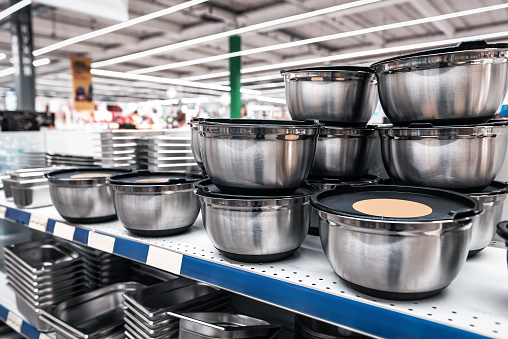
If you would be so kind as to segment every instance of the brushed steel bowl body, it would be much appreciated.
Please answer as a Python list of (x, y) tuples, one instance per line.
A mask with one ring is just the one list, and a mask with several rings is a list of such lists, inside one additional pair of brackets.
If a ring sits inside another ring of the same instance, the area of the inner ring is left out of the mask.
[(373, 65), (377, 75), (380, 102), (387, 117), (395, 125), (408, 125), (415, 122), (430, 122), (436, 125), (445, 125), (457, 123), (466, 124), (473, 124), (485, 122), (492, 118), (503, 101), (508, 89), (508, 50), (490, 49), (474, 50), (404, 58), (381, 62)]
[(317, 119), (323, 121), (341, 123), (348, 125), (365, 125), (370, 119), (376, 107), (378, 101), (377, 84), (374, 73), (359, 67), (327, 67), (319, 68), (303, 69), (282, 71), (285, 83), (286, 102), (291, 116), (294, 120)]
[(322, 126), (316, 146), (316, 153), (310, 174), (324, 177), (357, 178), (365, 176), (376, 158), (375, 151), (380, 150), (376, 145), (379, 139), (377, 131), (371, 128), (349, 128), (329, 126)]
[(388, 174), (395, 183), (418, 186), (428, 186), (453, 189), (482, 189), (490, 185), (500, 170), (507, 152), (508, 138), (508, 126), (488, 126), (466, 126), (451, 127), (415, 128), (380, 128), (383, 163)]

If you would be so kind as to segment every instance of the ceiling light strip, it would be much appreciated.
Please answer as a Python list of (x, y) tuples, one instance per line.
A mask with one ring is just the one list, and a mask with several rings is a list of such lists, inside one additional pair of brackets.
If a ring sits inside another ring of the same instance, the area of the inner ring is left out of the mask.
[(243, 56), (272, 51), (315, 43), (362, 35), (393, 29), (411, 26), (456, 18), (475, 14), (504, 9), (508, 8), (508, 3), (496, 5), (451, 13), (447, 14), (401, 22), (383, 25), (362, 29), (307, 39), (246, 50), (230, 53), (180, 62), (144, 68), (131, 71), (128, 73), (143, 74), (159, 71), (172, 69), (221, 60), (239, 56)]
[(113, 25), (78, 36), (64, 40), (37, 50), (33, 51), (33, 56), (39, 56), (52, 51), (80, 42), (90, 39), (116, 31), (141, 23), (185, 9), (202, 3), (209, 0), (192, 0), (165, 9), (144, 15), (124, 22)]
[[(9, 75), (15, 74), (15, 69), (14, 67), (10, 67), (0, 71), (0, 77), (3, 77)], [(46, 58), (43, 59), (35, 60), (33, 62), (34, 67), (37, 67), (49, 64), (50, 63), (50, 59)]]
[(296, 15), (260, 23), (249, 26), (236, 29), (193, 39), (155, 48), (148, 50), (110, 59), (92, 63), (92, 68), (98, 68), (128, 61), (166, 52), (180, 48), (191, 46), (210, 41), (231, 36), (262, 29), (286, 23), (305, 19), (330, 13), (369, 4), (381, 1), (382, 0), (360, 0), (352, 2)]
[(15, 4), (0, 12), (0, 20), (2, 20), (10, 15), (23, 8), (31, 4), (33, 2), (30, 0), (22, 0)]

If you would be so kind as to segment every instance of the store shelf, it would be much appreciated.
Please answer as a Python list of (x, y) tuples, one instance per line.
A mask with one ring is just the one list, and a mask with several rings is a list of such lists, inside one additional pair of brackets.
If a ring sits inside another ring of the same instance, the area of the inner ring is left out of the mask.
[(194, 279), (202, 281), (281, 307), (353, 329), (375, 337), (392, 338), (508, 338), (508, 316), (506, 310), (508, 291), (508, 271), (506, 265), (506, 250), (490, 247), (468, 261), (455, 281), (439, 295), (419, 301), (392, 301), (373, 298), (350, 289), (334, 274), (323, 253), (318, 237), (309, 236), (295, 255), (288, 259), (279, 262), (262, 264), (244, 264), (227, 259), (218, 252), (209, 241), (199, 218), (189, 232), (176, 236), (160, 238), (141, 238), (130, 235), (118, 221), (92, 225), (71, 225), (64, 222), (53, 206), (29, 210), (20, 210), (2, 198), (0, 202), (0, 216), (48, 233), (109, 252)]
[(7, 285), (6, 275), (2, 272), (0, 272), (0, 319), (17, 332), (30, 339), (51, 339), (55, 338), (55, 334), (47, 334), (39, 332), (36, 328), (27, 322), (19, 312), (17, 308), (14, 293)]

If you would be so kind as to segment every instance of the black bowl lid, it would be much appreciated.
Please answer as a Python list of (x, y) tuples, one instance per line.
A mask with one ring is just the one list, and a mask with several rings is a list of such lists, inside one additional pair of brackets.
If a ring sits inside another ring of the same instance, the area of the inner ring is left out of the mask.
[(460, 192), (470, 196), (478, 196), (493, 195), (504, 194), (508, 193), (508, 183), (506, 182), (494, 181), (489, 186), (478, 192), (472, 192), (462, 191)]
[[(466, 128), (485, 127), (508, 126), (508, 119), (492, 119), (487, 122), (479, 124), (457, 124), (442, 126), (444, 125), (434, 125), (430, 122), (420, 123), (412, 123), (405, 127), (401, 126), (385, 125), (378, 125), (373, 128), (380, 129), (430, 129), (428, 128), (443, 129)], [(460, 119), (456, 120), (460, 122)]]
[[(152, 172), (145, 170), (118, 175), (110, 177), (108, 181), (110, 184), (121, 185), (166, 185), (186, 183), (192, 183), (207, 177), (198, 174), (190, 173), (168, 172)], [(137, 182), (140, 180), (150, 180), (143, 182)]]
[(508, 221), (503, 221), (497, 224), (497, 231), (496, 231), (499, 236), (506, 241), (508, 241)]
[(214, 198), (233, 199), (248, 199), (252, 200), (269, 199), (275, 199), (294, 198), (300, 196), (306, 196), (311, 194), (317, 191), (319, 189), (315, 186), (307, 183), (302, 184), (293, 194), (287, 195), (240, 195), (223, 193), (214, 185), (210, 179), (206, 179), (196, 183), (194, 185), (200, 195)]
[[(454, 219), (459, 219), (476, 215), (481, 213), (483, 209), (477, 200), (462, 194), (444, 190), (409, 186), (387, 185), (364, 185), (360, 186), (342, 185), (338, 185), (334, 189), (315, 193), (311, 198), (311, 204), (318, 209), (333, 214), (349, 217), (385, 221), (429, 222)], [(369, 214), (365, 214), (354, 209), (352, 204), (369, 199), (393, 199), (411, 201), (426, 205), (432, 209), (431, 213), (427, 215), (419, 217), (409, 217), (401, 218), (374, 216)]]
[(316, 127), (321, 125), (318, 120), (308, 119), (304, 121), (290, 120), (276, 120), (254, 119), (207, 119), (198, 122), (201, 125), (241, 125), (257, 127), (265, 127), (263, 126), (272, 127), (300, 127), (298, 126), (307, 127)]
[(281, 74), (293, 72), (306, 71), (353, 71), (373, 73), (374, 72), (371, 68), (363, 66), (345, 65), (337, 65), (335, 66), (327, 66), (307, 67), (294, 69), (290, 69), (286, 70), (284, 69), (280, 71)]
[(490, 49), (494, 48), (503, 49), (508, 49), (508, 44), (504, 43), (490, 44), (483, 40), (476, 40), (472, 41), (465, 41), (461, 42), (457, 45), (452, 47), (444, 47), (431, 49), (409, 53), (386, 59), (376, 62), (371, 65), (371, 69), (378, 65), (401, 59), (405, 59), (415, 57), (434, 55), (466, 51), (470, 51), (484, 49)]
[(96, 173), (100, 173), (109, 174), (110, 176), (114, 176), (126, 173), (130, 173), (130, 170), (126, 170), (114, 168), (89, 167), (88, 167), (84, 168), (77, 168), (67, 169), (50, 172), (45, 174), (46, 178), (64, 179), (75, 180), (82, 180), (97, 179), (101, 177), (89, 178), (72, 178), (70, 177), (77, 174)]
[(311, 184), (317, 183), (328, 184), (349, 184), (372, 183), (378, 183), (381, 179), (380, 177), (373, 175), (368, 175), (358, 178), (353, 179), (349, 178), (342, 178), (344, 179), (336, 178), (328, 178), (315, 175), (309, 175), (306, 180)]

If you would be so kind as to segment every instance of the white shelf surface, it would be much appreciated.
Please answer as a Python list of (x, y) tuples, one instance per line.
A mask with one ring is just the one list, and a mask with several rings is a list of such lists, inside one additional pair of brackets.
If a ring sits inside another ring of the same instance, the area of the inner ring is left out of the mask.
[(374, 337), (391, 338), (508, 338), (508, 274), (505, 249), (490, 247), (467, 261), (457, 278), (441, 293), (430, 298), (414, 301), (393, 301), (374, 298), (360, 293), (346, 286), (334, 272), (327, 262), (318, 237), (308, 236), (301, 248), (292, 257), (278, 262), (261, 264), (250, 264), (233, 261), (220, 254), (210, 242), (199, 218), (189, 232), (175, 236), (159, 238), (143, 238), (131, 235), (119, 221), (90, 225), (70, 225), (61, 218), (54, 207), (20, 210), (2, 197), (0, 203), (0, 217), (5, 213), (5, 218), (83, 244), (103, 250), (184, 276), (209, 283), (225, 289), (364, 333)]
[(13, 290), (7, 286), (7, 281), (5, 273), (0, 272), (0, 319), (8, 324), (7, 319), (10, 317), (12, 317), (23, 320), (21, 327), (15, 326), (10, 325), (15, 331), (21, 334), (30, 339), (51, 339), (55, 338), (54, 334), (40, 333), (35, 327), (28, 323), (18, 310), (16, 304), (15, 294)]

